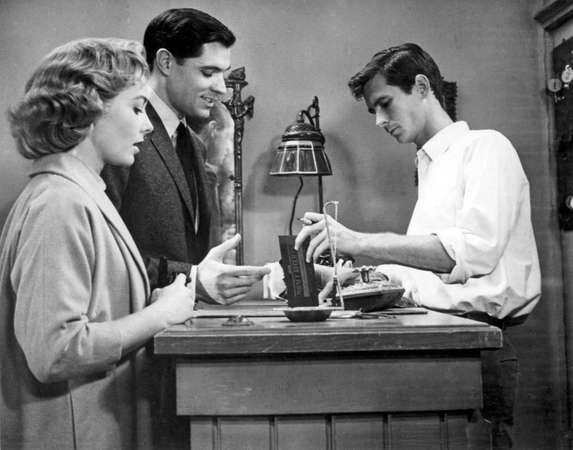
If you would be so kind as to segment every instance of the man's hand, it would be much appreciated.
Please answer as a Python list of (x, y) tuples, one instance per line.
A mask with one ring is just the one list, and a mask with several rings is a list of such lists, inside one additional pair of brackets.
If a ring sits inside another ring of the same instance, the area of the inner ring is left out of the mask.
[(228, 108), (220, 101), (216, 100), (210, 112), (210, 118), (213, 123), (212, 124), (213, 128), (217, 131), (227, 131), (234, 132), (234, 121)]
[(204, 135), (204, 141), (208, 149), (207, 156), (208, 162), (216, 166), (225, 166), (223, 171), (232, 171), (233, 156), (234, 148), (234, 121), (227, 107), (221, 102), (217, 100), (210, 111), (210, 121), (207, 126)]
[[(333, 282), (334, 270), (332, 266), (324, 266), (317, 264), (314, 265), (316, 275), (318, 276), (319, 282), (321, 289), (318, 296), (320, 305), (331, 295), (334, 288)], [(341, 287), (347, 284), (351, 284), (361, 277), (360, 275), (353, 271), (353, 269), (342, 265), (340, 262), (337, 269), (338, 273), (338, 282)]]
[[(311, 238), (310, 239), (306, 255), (307, 262), (316, 262), (321, 255), (330, 249), (325, 224), (324, 215), (319, 213), (306, 212), (302, 221), (309, 224), (304, 226), (297, 236), (295, 242), (295, 249), (299, 249), (307, 238)], [(337, 253), (350, 256), (356, 255), (359, 250), (359, 246), (361, 234), (345, 227), (331, 217), (327, 215), (329, 229), (331, 238), (336, 240), (336, 244)]]
[(254, 283), (261, 280), (265, 274), (269, 273), (270, 269), (266, 267), (252, 266), (240, 266), (225, 264), (222, 262), (226, 253), (236, 247), (240, 241), (241, 236), (237, 233), (234, 237), (211, 249), (207, 255), (198, 266), (197, 273), (197, 293), (201, 299), (212, 303), (216, 303), (228, 305), (244, 299)]

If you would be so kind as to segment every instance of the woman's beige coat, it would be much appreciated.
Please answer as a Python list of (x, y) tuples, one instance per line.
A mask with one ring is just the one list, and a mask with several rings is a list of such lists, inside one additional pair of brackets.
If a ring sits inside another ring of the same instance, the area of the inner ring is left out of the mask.
[(1, 449), (144, 449), (151, 443), (148, 400), (149, 387), (141, 383), (151, 381), (144, 348), (123, 358), (120, 332), (109, 321), (142, 309), (149, 295), (147, 276), (140, 254), (119, 215), (104, 193), (105, 186), (100, 177), (72, 155), (63, 153), (43, 157), (34, 162), (30, 180), (12, 208), (0, 239), (0, 297)]

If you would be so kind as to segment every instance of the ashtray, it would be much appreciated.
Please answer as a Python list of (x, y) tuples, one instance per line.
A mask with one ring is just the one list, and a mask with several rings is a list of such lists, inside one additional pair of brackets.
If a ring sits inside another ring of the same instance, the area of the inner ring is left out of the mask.
[(324, 321), (328, 319), (334, 309), (335, 308), (321, 307), (313, 307), (293, 307), (279, 308), (285, 315), (288, 319), (294, 322), (313, 322)]

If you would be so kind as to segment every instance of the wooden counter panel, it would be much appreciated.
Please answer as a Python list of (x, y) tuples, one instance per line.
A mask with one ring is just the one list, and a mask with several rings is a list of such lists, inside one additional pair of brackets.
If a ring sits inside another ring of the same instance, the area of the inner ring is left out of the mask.
[(250, 360), (232, 359), (228, 360), (182, 361), (177, 363), (177, 415), (236, 415), (301, 414), (369, 412), (390, 411), (396, 412), (411, 411), (437, 411), (479, 408), (481, 404), (481, 382), (479, 352), (474, 357), (418, 356), (409, 356), (379, 358), (341, 357), (327, 359), (316, 357), (276, 360)]
[(261, 416), (208, 418), (190, 418), (191, 449), (240, 450), (266, 449), (271, 450), (292, 450), (311, 449), (318, 450), (345, 449), (420, 450), (467, 449), (465, 430), (468, 420), (467, 413), (459, 411), (448, 413), (404, 414), (400, 413), (336, 415), (282, 416), (276, 417)]
[(223, 315), (197, 318), (188, 326), (173, 327), (154, 337), (154, 351), (157, 356), (175, 359), (177, 414), (189, 416), (191, 449), (236, 450), (248, 449), (277, 450), (389, 449), (400, 450), (467, 449), (466, 427), (470, 411), (481, 407), (481, 351), (501, 347), (502, 336), (500, 329), (481, 323), (435, 312), (407, 315), (389, 314), (382, 318), (369, 320), (332, 318), (324, 322), (294, 324), (274, 311), (271, 315), (259, 309), (254, 316), (248, 316), (255, 326), (224, 327), (226, 319)]

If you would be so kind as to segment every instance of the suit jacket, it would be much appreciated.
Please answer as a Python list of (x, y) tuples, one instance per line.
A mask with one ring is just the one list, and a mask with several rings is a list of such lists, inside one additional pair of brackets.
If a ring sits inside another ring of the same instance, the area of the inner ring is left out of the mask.
[(197, 162), (199, 210), (199, 231), (195, 234), (191, 193), (182, 166), (163, 124), (152, 106), (148, 103), (146, 111), (154, 129), (140, 146), (140, 152), (135, 159), (135, 163), (129, 168), (105, 167), (102, 176), (108, 186), (106, 192), (120, 213), (145, 259), (152, 287), (166, 284), (173, 273), (189, 271), (191, 264), (198, 264), (206, 255), (210, 247), (209, 236), (212, 202), (205, 172), (205, 146), (195, 134), (191, 133)]
[(98, 175), (72, 155), (54, 154), (35, 160), (31, 179), (13, 206), (0, 237), (0, 411), (2, 448), (57, 449), (139, 449), (151, 446), (149, 403), (150, 386), (141, 383), (150, 381), (144, 348), (123, 357), (121, 332), (112, 321), (143, 308), (149, 296), (149, 287), (143, 261), (134, 242), (116, 210), (104, 193), (104, 184)]

